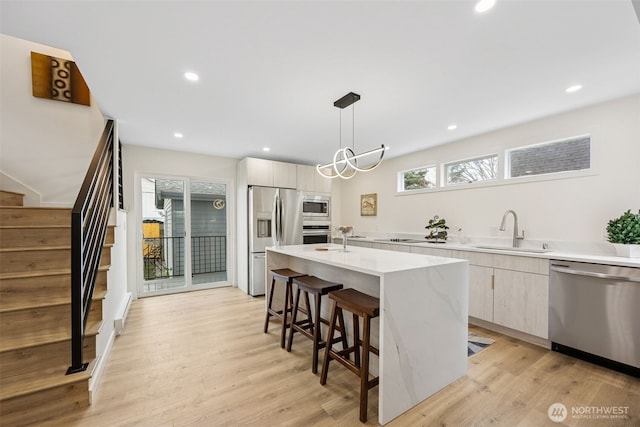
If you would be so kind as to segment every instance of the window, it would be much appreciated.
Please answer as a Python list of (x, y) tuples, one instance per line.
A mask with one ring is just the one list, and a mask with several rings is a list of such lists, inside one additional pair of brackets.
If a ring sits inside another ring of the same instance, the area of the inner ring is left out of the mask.
[(398, 184), (400, 192), (407, 191), (427, 189), (434, 188), (436, 185), (436, 166), (429, 166), (401, 172), (400, 171), (399, 176)]
[(490, 155), (489, 156), (445, 164), (446, 180), (447, 185), (452, 185), (492, 180), (497, 178), (498, 155)]
[(590, 154), (590, 136), (583, 136), (507, 151), (507, 157), (509, 166), (507, 176), (509, 178), (528, 176), (589, 169), (591, 165)]

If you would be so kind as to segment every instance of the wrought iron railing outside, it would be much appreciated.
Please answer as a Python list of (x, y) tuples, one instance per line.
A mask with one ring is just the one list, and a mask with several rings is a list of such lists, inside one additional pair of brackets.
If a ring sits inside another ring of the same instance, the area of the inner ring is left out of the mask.
[[(184, 276), (184, 237), (160, 237), (156, 238), (143, 238), (143, 254), (144, 280), (152, 280)], [(191, 238), (192, 270), (192, 275), (221, 272), (226, 271), (226, 259), (227, 255), (226, 244), (226, 236), (195, 236)]]

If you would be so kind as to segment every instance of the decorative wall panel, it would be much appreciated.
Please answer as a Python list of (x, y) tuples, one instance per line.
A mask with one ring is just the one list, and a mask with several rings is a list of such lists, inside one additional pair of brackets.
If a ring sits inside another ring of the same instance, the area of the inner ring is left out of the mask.
[(34, 52), (31, 52), (32, 76), (32, 80), (33, 96), (43, 98), (86, 105), (90, 106), (90, 92), (75, 62)]

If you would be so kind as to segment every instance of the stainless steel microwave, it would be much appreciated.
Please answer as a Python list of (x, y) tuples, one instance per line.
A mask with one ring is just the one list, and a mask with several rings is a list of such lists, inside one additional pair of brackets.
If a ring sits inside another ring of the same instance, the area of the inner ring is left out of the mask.
[(330, 196), (322, 195), (305, 194), (303, 202), (303, 217), (308, 219), (321, 220), (329, 220), (331, 211), (330, 204)]

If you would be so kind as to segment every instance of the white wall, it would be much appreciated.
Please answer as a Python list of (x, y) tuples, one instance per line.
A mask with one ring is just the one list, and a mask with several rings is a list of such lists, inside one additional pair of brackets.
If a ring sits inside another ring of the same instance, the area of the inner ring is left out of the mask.
[[(227, 206), (227, 215), (230, 238), (228, 244), (228, 251), (235, 255), (235, 242), (237, 234), (235, 223), (235, 195), (237, 159), (219, 157), (151, 148), (140, 146), (123, 144), (122, 150), (124, 198), (125, 210), (127, 210), (127, 245), (128, 249), (127, 264), (127, 275), (128, 289), (137, 297), (137, 282), (141, 276), (141, 271), (139, 266), (138, 241), (138, 236), (140, 216), (139, 203), (136, 199), (136, 195), (140, 190), (140, 183), (136, 179), (136, 175), (152, 175), (157, 174), (165, 176), (188, 177), (196, 178), (225, 180), (229, 182)], [(236, 284), (236, 265), (232, 255), (232, 262), (227, 266), (229, 282)]]
[[(358, 174), (354, 179), (340, 182), (341, 197), (341, 223), (355, 225), (356, 232), (425, 233), (424, 227), (434, 214), (445, 218), (452, 228), (462, 227), (466, 235), (473, 236), (505, 236), (496, 230), (506, 209), (513, 209), (518, 213), (521, 227), (525, 229), (528, 238), (581, 242), (603, 241), (607, 221), (628, 209), (640, 210), (640, 95), (635, 95), (466, 139), (396, 158), (385, 160), (379, 168), (371, 172)], [(507, 148), (528, 145), (583, 134), (591, 134), (593, 159), (596, 165), (596, 173), (590, 176), (567, 179), (398, 196), (396, 191), (398, 171), (495, 152), (500, 152)], [(378, 215), (374, 217), (361, 217), (359, 211), (360, 194), (378, 193)]]
[[(53, 206), (72, 206), (79, 190), (104, 127), (105, 122), (95, 100), (91, 97), (91, 107), (87, 106), (39, 98), (32, 96), (30, 51), (32, 51), (67, 59), (73, 59), (68, 52), (0, 34), (0, 124), (0, 170), (4, 181), (17, 191), (16, 183), (23, 185), (26, 193), (36, 193), (40, 195), (39, 204)], [(37, 203), (37, 196), (26, 200), (27, 204)]]

